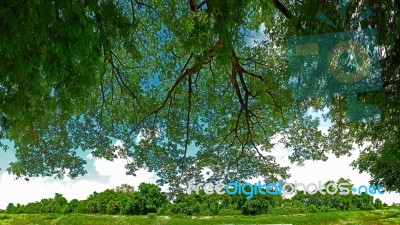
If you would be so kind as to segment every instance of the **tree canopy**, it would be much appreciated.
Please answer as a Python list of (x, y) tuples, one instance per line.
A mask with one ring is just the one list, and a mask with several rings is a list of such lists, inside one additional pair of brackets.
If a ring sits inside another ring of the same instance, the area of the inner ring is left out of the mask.
[[(377, 30), (377, 44), (381, 52), (382, 89), (357, 95), (359, 102), (377, 105), (381, 111), (380, 121), (371, 123), (347, 121), (346, 112), (346, 95), (336, 95), (331, 99), (312, 98), (300, 101), (293, 99), (286, 50), (287, 38), (341, 31), (314, 18), (318, 11), (324, 12), (339, 28), (341, 11), (338, 1), (256, 0), (219, 0), (189, 1), (129, 0), (17, 1), (7, 0), (0, 3), (0, 137), (14, 141), (17, 161), (10, 164), (8, 171), (20, 177), (68, 175), (73, 178), (86, 174), (85, 161), (77, 152), (88, 151), (94, 156), (111, 160), (120, 157), (130, 158), (126, 171), (133, 176), (140, 167), (158, 173), (160, 184), (170, 183), (172, 189), (179, 189), (181, 184), (194, 177), (201, 181), (201, 168), (209, 168), (212, 172), (211, 180), (244, 179), (266, 174), (275, 179), (289, 177), (288, 168), (280, 166), (271, 154), (275, 136), (279, 135), (286, 146), (293, 149), (291, 161), (301, 163), (307, 160), (324, 160), (329, 152), (338, 156), (351, 154), (355, 143), (363, 148), (360, 158), (353, 165), (361, 170), (370, 172), (375, 182), (384, 185), (389, 190), (400, 190), (398, 158), (399, 154), (399, 112), (400, 4), (399, 0), (371, 1), (349, 1), (342, 30), (372, 28)], [(326, 116), (333, 122), (327, 134), (318, 129), (319, 122), (306, 114), (309, 108), (329, 111)], [(369, 7), (373, 13), (368, 19), (351, 25)], [(116, 140), (122, 140), (123, 147), (112, 145)]]

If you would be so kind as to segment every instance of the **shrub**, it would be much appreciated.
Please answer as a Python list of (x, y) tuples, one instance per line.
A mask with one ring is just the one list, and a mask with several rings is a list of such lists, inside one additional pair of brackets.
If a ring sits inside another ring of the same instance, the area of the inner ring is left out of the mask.
[(242, 207), (242, 214), (247, 215), (255, 215), (263, 213), (261, 212), (266, 212), (266, 207), (267, 209), (268, 205), (263, 204), (263, 202), (259, 200), (247, 200)]
[(336, 208), (332, 208), (327, 206), (320, 206), (319, 209), (320, 212), (334, 212), (338, 210)]
[(210, 211), (212, 210), (206, 209), (204, 209), (201, 211), (196, 215), (201, 216), (208, 216), (215, 215)]
[(106, 213), (112, 215), (118, 214), (119, 212), (119, 210), (117, 202), (113, 201), (111, 201), (107, 204), (106, 209)]
[(277, 207), (269, 211), (269, 214), (276, 215), (286, 215), (299, 214), (306, 213), (308, 209), (303, 206), (285, 206), (283, 207)]
[(170, 215), (172, 214), (171, 209), (171, 207), (166, 205), (166, 206), (161, 207), (157, 210), (157, 214), (160, 215)]
[(383, 204), (381, 200), (380, 199), (376, 199), (374, 205), (375, 209), (382, 209), (383, 208)]
[(0, 215), (0, 220), (4, 220), (12, 218), (11, 217), (7, 215)]
[(155, 213), (148, 213), (147, 216), (149, 219), (156, 219), (157, 218), (157, 214)]
[(314, 213), (319, 212), (318, 208), (314, 205), (312, 204), (308, 206), (308, 212)]
[(221, 209), (218, 214), (219, 215), (224, 216), (228, 216), (239, 215), (242, 213), (238, 210), (230, 209)]

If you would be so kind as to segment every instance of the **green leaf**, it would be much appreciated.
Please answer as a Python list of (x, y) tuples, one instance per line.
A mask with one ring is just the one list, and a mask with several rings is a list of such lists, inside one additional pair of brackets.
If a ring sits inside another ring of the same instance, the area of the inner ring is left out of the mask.
[(400, 18), (398, 18), (397, 21), (397, 27), (400, 31)]

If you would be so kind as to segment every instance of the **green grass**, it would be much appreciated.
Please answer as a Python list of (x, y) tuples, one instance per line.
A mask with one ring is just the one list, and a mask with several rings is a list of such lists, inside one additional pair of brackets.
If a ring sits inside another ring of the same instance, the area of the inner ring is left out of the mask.
[(287, 215), (234, 216), (200, 217), (187, 217), (173, 218), (157, 216), (156, 218), (144, 216), (123, 216), (91, 215), (71, 214), (67, 215), (47, 214), (34, 214), (30, 215), (24, 214), (18, 215), (0, 214), (0, 225), (81, 225), (189, 225), (211, 225), (234, 224), (282, 224), (305, 225), (373, 225), (400, 224), (400, 210), (377, 210), (375, 211), (361, 211), (339, 212)]

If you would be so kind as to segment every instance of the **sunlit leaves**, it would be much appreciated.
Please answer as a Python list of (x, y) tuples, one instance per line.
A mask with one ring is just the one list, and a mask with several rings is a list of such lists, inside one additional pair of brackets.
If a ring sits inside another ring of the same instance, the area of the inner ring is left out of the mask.
[[(293, 101), (288, 83), (289, 77), (285, 44), (288, 37), (325, 33), (335, 31), (314, 18), (317, 10), (323, 10), (330, 18), (336, 18), (339, 14), (336, 4), (311, 1), (281, 1), (290, 12), (283, 12), (275, 6), (276, 1), (179, 1), (142, 0), (124, 1), (100, 1), (0, 2), (0, 105), (2, 137), (15, 141), (17, 161), (12, 164), (9, 171), (19, 176), (46, 176), (67, 174), (74, 178), (85, 173), (85, 162), (77, 152), (90, 151), (93, 156), (110, 160), (120, 157), (127, 158), (127, 172), (133, 174), (142, 167), (158, 173), (160, 184), (170, 183), (172, 188), (181, 190), (180, 184), (191, 178), (202, 179), (201, 170), (206, 167), (214, 173), (210, 179), (244, 179), (261, 175), (269, 175), (284, 178), (288, 177), (287, 168), (278, 166), (270, 152), (273, 146), (271, 139), (280, 134), (287, 145), (293, 149), (292, 161), (301, 163), (307, 160), (325, 160), (328, 151), (338, 156), (351, 153), (353, 140), (360, 144), (367, 140), (377, 145), (387, 136), (394, 139), (396, 132), (385, 128), (397, 121), (396, 110), (398, 100), (395, 91), (380, 96), (384, 123), (372, 125), (346, 123), (345, 97), (334, 101), (315, 99), (299, 102)], [(361, 29), (371, 23), (379, 32), (379, 46), (386, 46), (388, 55), (395, 56), (397, 35), (389, 25), (394, 25), (393, 15), (379, 9), (379, 2), (364, 2), (393, 24), (375, 17), (359, 25)], [(318, 129), (318, 122), (292, 110), (303, 112), (311, 107), (317, 109), (332, 108), (328, 116), (334, 122), (327, 135)], [(397, 82), (398, 67), (396, 57), (388, 58), (384, 67), (384, 81)], [(365, 9), (353, 2), (348, 9), (357, 12)], [(359, 97), (362, 102), (372, 101), (374, 96)], [(112, 145), (120, 139), (122, 146)]]

